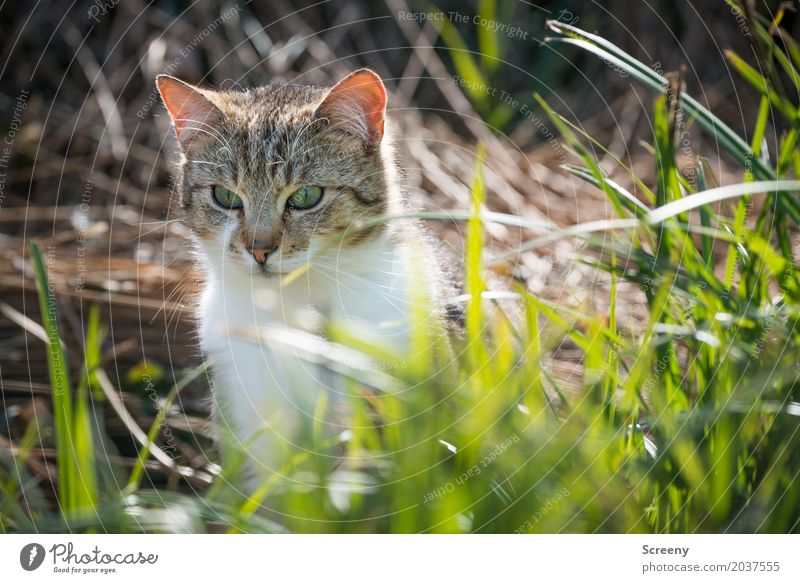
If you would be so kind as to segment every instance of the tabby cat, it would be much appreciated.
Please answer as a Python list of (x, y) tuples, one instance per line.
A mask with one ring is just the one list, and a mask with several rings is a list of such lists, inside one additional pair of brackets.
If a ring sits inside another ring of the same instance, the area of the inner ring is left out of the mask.
[[(410, 314), (423, 297), (430, 317), (443, 322), (447, 319), (446, 299), (452, 296), (452, 279), (445, 274), (438, 245), (419, 225), (407, 219), (371, 222), (369, 228), (357, 228), (374, 217), (407, 213), (385, 126), (387, 94), (381, 79), (371, 70), (361, 68), (330, 88), (290, 84), (273, 84), (244, 91), (216, 91), (193, 86), (168, 76), (159, 76), (156, 83), (174, 126), (180, 154), (175, 178), (181, 217), (192, 233), (207, 273), (198, 313), (201, 347), (211, 366), (212, 388), (219, 427), (227, 428), (250, 455), (250, 471), (257, 480), (278, 470), (292, 448), (303, 448), (321, 393), (340, 394), (341, 384), (332, 373), (303, 348), (311, 333), (323, 342), (324, 324), (333, 320), (346, 325), (363, 340), (405, 351), (412, 325)], [(334, 433), (340, 420), (318, 419)], [(254, 336), (257, 329), (269, 329), (269, 334)]]

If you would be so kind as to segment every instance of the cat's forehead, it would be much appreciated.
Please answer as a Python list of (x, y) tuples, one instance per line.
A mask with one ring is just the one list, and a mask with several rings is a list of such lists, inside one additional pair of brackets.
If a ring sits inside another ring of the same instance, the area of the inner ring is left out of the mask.
[(255, 129), (266, 124), (274, 127), (289, 125), (308, 119), (323, 100), (329, 89), (325, 88), (292, 84), (272, 84), (265, 86), (244, 91), (232, 91), (218, 94), (217, 105), (229, 120), (250, 129)]

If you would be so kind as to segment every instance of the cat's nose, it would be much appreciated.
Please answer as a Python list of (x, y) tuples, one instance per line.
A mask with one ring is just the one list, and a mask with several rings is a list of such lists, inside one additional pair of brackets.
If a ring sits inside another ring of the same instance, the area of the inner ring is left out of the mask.
[(267, 258), (274, 249), (272, 248), (257, 244), (247, 247), (247, 251), (252, 255), (257, 262), (262, 265), (266, 262)]

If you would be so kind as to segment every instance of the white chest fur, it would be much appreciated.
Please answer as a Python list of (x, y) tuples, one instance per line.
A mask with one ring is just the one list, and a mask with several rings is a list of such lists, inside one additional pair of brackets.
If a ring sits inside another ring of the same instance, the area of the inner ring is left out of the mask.
[[(335, 403), (341, 387), (334, 375), (291, 346), (255, 341), (242, 331), (261, 326), (292, 328), (316, 331), (323, 318), (329, 318), (357, 333), (363, 339), (370, 339), (402, 350), (406, 345), (410, 323), (412, 286), (415, 270), (408, 252), (393, 245), (386, 239), (381, 238), (330, 258), (319, 255), (308, 272), (285, 286), (279, 278), (249, 272), (243, 267), (224, 262), (213, 250), (207, 250), (210, 274), (201, 302), (199, 317), (201, 345), (211, 367), (218, 425), (247, 450), (256, 476), (280, 470), (289, 452), (308, 446), (301, 436), (310, 434), (318, 401), (323, 391)], [(334, 419), (315, 420), (326, 426), (326, 434), (331, 435), (338, 431)]]

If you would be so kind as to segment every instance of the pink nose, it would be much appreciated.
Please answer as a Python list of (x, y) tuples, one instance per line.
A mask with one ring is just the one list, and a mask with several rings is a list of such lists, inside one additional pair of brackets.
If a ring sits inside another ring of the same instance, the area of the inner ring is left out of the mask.
[(254, 258), (259, 264), (263, 265), (266, 261), (269, 255), (272, 251), (272, 249), (263, 247), (249, 247), (247, 250)]

